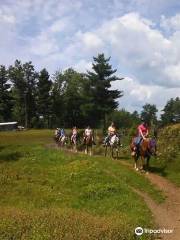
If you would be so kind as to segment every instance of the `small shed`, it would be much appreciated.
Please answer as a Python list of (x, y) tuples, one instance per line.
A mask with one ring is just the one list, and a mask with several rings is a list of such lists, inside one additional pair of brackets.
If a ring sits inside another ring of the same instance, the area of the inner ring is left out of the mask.
[(5, 123), (0, 123), (0, 131), (7, 131), (16, 130), (17, 128), (17, 124), (19, 123), (15, 122), (3, 122)]

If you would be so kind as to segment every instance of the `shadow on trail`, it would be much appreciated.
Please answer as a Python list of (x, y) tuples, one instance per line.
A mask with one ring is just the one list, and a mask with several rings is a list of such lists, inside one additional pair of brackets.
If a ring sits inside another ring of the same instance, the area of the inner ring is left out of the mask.
[(168, 175), (167, 174), (165, 170), (166, 170), (166, 166), (162, 167), (149, 166), (151, 167), (149, 167), (149, 172), (156, 173), (164, 177)]
[(129, 160), (132, 159), (128, 156), (119, 156), (118, 155), (117, 160), (126, 160), (124, 161)]
[(16, 152), (7, 153), (5, 152), (0, 154), (0, 163), (5, 162), (16, 161), (20, 159), (21, 156), (22, 158), (22, 153), (16, 151)]
[(7, 146), (8, 145), (1, 145), (0, 147), (0, 151), (4, 150)]

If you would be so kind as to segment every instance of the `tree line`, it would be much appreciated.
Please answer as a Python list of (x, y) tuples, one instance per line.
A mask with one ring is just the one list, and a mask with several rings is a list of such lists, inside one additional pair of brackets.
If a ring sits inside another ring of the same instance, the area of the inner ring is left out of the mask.
[[(45, 68), (37, 72), (31, 61), (24, 63), (16, 59), (15, 63), (7, 68), (3, 65), (0, 66), (0, 122), (13, 121), (17, 121), (19, 125), (23, 125), (27, 128), (53, 128), (58, 126), (62, 126), (68, 128), (73, 126), (84, 127), (87, 125), (94, 127), (106, 127), (108, 123), (112, 120), (120, 127), (127, 128), (139, 123), (141, 118), (146, 119), (155, 125), (157, 122), (157, 109), (155, 105), (145, 104), (141, 113), (136, 112), (130, 113), (124, 109), (118, 110), (119, 104), (119, 98), (123, 97), (123, 92), (119, 90), (113, 90), (111, 87), (112, 82), (124, 80), (115, 75), (117, 70), (112, 68), (110, 62), (110, 58), (105, 58), (104, 54), (98, 54), (98, 57), (93, 57), (92, 70), (85, 73), (78, 72), (71, 68), (63, 71), (57, 71), (51, 76)], [(168, 101), (163, 110), (161, 117), (161, 124), (166, 124), (175, 123), (180, 121), (180, 100), (178, 97)]]

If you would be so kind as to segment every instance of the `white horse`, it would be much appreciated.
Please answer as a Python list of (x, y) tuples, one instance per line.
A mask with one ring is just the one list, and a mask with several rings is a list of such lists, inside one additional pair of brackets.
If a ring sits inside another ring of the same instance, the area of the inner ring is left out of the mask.
[(108, 141), (105, 145), (105, 156), (107, 156), (108, 146), (110, 149), (112, 159), (113, 157), (114, 159), (114, 149), (116, 152), (116, 158), (118, 158), (119, 152), (119, 147), (121, 146), (120, 141), (119, 135), (118, 137), (116, 134), (114, 135), (110, 138), (109, 143)]
[(63, 136), (59, 138), (58, 146), (60, 147), (64, 147), (67, 143), (67, 137), (65, 136)]
[(73, 147), (72, 150), (77, 153), (77, 147), (78, 139), (78, 135), (76, 134), (77, 135), (72, 135), (71, 138), (71, 143)]

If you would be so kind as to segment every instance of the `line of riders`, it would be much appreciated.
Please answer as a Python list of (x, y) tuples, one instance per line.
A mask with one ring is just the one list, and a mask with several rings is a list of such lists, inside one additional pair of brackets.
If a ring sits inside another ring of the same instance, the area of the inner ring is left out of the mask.
[[(119, 135), (116, 128), (114, 123), (112, 122), (110, 126), (108, 128), (108, 133), (103, 142), (103, 144), (104, 146), (110, 144), (110, 142), (113, 136), (118, 136), (119, 138)], [(87, 126), (83, 133), (83, 144), (87, 143), (86, 142), (86, 140), (89, 136), (92, 140), (92, 144), (95, 145), (96, 145), (95, 141), (94, 140), (94, 135), (93, 130), (89, 127), (91, 126)], [(60, 129), (61, 128), (57, 128), (55, 131), (55, 139), (59, 141), (59, 142), (66, 137), (66, 134), (64, 128)], [(74, 141), (74, 139), (79, 139), (79, 133), (77, 127), (73, 127), (72, 130), (70, 138), (70, 142), (73, 143)]]
[[(147, 142), (146, 140), (148, 139), (148, 146), (146, 143), (146, 155), (150, 155), (152, 154), (151, 150), (152, 148), (155, 156), (156, 154), (157, 147), (155, 138), (151, 139), (148, 138), (149, 132), (149, 129), (148, 122), (142, 119), (142, 123), (137, 127), (137, 132), (136, 136), (133, 137), (131, 144), (131, 149), (132, 153), (130, 154), (134, 157), (137, 157), (140, 153), (140, 147), (142, 143), (143, 142)], [(114, 122), (113, 121), (110, 126), (108, 128), (108, 133), (106, 137), (104, 138), (103, 145), (105, 146), (110, 145), (111, 139), (115, 136), (116, 136), (120, 139), (119, 135), (115, 126)], [(87, 143), (86, 142), (86, 139), (90, 137), (92, 140), (92, 145), (96, 145), (94, 138), (93, 130), (92, 130), (89, 125), (84, 131), (83, 136), (83, 144)], [(58, 139), (58, 141), (62, 141), (61, 140), (66, 138), (66, 134), (64, 129), (59, 129), (58, 127), (55, 131), (55, 139)], [(74, 141), (74, 140), (78, 141), (79, 137), (79, 133), (77, 127), (73, 127), (70, 138), (70, 141), (73, 145)], [(122, 146), (120, 142), (119, 140), (119, 145)]]

